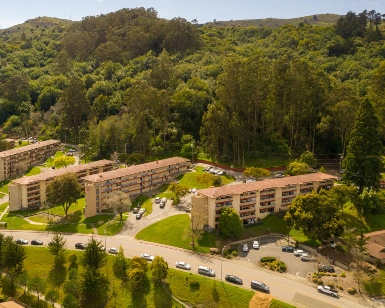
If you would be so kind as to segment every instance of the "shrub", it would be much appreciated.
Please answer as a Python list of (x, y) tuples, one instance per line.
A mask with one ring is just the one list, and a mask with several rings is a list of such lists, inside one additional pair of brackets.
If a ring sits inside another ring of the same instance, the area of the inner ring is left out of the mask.
[(275, 261), (276, 259), (275, 257), (271, 257), (267, 256), (269, 257), (263, 257), (261, 258), (261, 262), (264, 262), (269, 263)]
[(352, 287), (351, 287), (347, 289), (348, 293), (352, 295), (356, 293), (356, 289)]
[(226, 254), (226, 259), (231, 259), (232, 257), (229, 253), (227, 256)]
[(200, 286), (200, 283), (198, 281), (194, 280), (193, 280), (191, 281), (190, 282), (190, 289), (195, 290), (199, 290)]
[(333, 273), (332, 275), (333, 277), (337, 277), (337, 274)]
[(344, 278), (346, 277), (346, 273), (344, 272), (343, 272), (339, 275)]
[(334, 289), (334, 284), (332, 283), (328, 283), (328, 286), (333, 289)]
[(287, 268), (285, 263), (281, 261), (279, 264), (279, 267), (280, 271), (285, 272), (287, 271)]
[(232, 256), (237, 257), (238, 256), (238, 252), (234, 250), (234, 251), (231, 252)]
[(342, 291), (344, 290), (343, 286), (339, 286), (338, 288)]
[(317, 282), (318, 285), (323, 285), (323, 283), (322, 279), (318, 279)]

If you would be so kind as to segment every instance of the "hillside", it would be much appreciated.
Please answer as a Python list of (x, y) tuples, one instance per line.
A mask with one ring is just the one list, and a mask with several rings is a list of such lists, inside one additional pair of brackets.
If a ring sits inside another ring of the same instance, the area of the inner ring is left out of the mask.
[(213, 26), (218, 27), (227, 26), (225, 27), (237, 26), (246, 27), (255, 26), (272, 28), (276, 28), (285, 25), (294, 25), (296, 26), (301, 23), (312, 25), (322, 26), (326, 26), (331, 25), (336, 23), (341, 16), (336, 14), (318, 14), (311, 16), (307, 16), (289, 19), (268, 18), (260, 19), (239, 20), (221, 21), (210, 22), (205, 24), (205, 26)]

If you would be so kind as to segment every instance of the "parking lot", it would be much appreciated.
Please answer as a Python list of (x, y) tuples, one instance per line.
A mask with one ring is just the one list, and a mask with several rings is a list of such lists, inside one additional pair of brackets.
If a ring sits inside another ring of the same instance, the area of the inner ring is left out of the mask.
[[(246, 242), (249, 248), (249, 252), (242, 252), (242, 245), (239, 245), (238, 253), (239, 257), (249, 262), (257, 264), (262, 257), (271, 256), (276, 258), (286, 263), (288, 269), (288, 273), (302, 277), (306, 277), (309, 272), (314, 272), (318, 270), (318, 262), (307, 262), (301, 261), (300, 257), (296, 257), (292, 252), (283, 252), (280, 244), (286, 245), (285, 241), (277, 241), (273, 238), (269, 239), (262, 239), (260, 242), (260, 246), (259, 250), (253, 249), (252, 246), (252, 241)], [(337, 268), (335, 268), (337, 275), (342, 271)]]

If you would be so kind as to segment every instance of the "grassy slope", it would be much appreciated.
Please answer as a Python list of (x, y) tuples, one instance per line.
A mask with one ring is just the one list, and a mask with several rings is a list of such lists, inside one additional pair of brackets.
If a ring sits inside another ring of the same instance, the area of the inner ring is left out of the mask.
[[(168, 284), (168, 289), (173, 295), (182, 300), (192, 303), (196, 306), (203, 305), (206, 307), (247, 307), (250, 300), (255, 292), (224, 283), (216, 282), (211, 279), (178, 270), (170, 269), (167, 280)], [(107, 307), (115, 307), (119, 308), (134, 307), (179, 307), (181, 306), (171, 299), (162, 287), (153, 285), (149, 280), (145, 285), (144, 291), (137, 293), (137, 296), (132, 296), (129, 286), (123, 285), (111, 275), (114, 256), (108, 256), (107, 267), (108, 265), (108, 276), (111, 283), (111, 291), (113, 288), (117, 292), (116, 307), (114, 297), (111, 297)], [(38, 276), (46, 280), (49, 278), (49, 272), (54, 261), (54, 257), (50, 255), (47, 248), (43, 247), (25, 247), (27, 252), (27, 258), (25, 262), (25, 267), (29, 275), (32, 277)], [(75, 253), (80, 261), (83, 251), (66, 251), (65, 254), (68, 260), (68, 256)], [(59, 303), (64, 297), (63, 288), (59, 288), (60, 298)], [(197, 282), (195, 287), (190, 285), (191, 280)], [(107, 275), (107, 269), (105, 266), (102, 270)], [(151, 278), (150, 271), (147, 278)], [(83, 270), (79, 267), (80, 272)]]

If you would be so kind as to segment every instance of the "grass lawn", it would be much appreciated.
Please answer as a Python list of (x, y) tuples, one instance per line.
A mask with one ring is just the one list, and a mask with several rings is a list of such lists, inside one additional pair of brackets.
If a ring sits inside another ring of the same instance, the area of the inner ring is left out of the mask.
[[(136, 235), (136, 239), (159, 243), (191, 250), (192, 248), (189, 243), (190, 243), (190, 239), (184, 239), (183, 235), (188, 227), (190, 223), (190, 219), (188, 214), (182, 214), (171, 216), (155, 223), (142, 230)], [(198, 241), (197, 251), (207, 253), (211, 247), (216, 247), (216, 234), (204, 234), (203, 238)]]
[[(186, 186), (190, 188), (203, 189), (208, 187), (204, 184), (198, 183), (196, 180), (196, 175), (203, 173), (204, 173), (203, 168), (203, 167), (198, 166), (195, 168), (195, 172), (188, 172), (180, 175), (177, 179), (179, 180), (179, 184)], [(228, 175), (222, 175), (224, 176), (220, 176), (222, 185), (221, 186), (234, 182), (234, 178), (232, 176)]]
[(0, 205), (0, 213), (4, 212), (4, 211), (8, 206), (9, 205), (8, 202), (6, 202)]
[(270, 306), (270, 308), (295, 308), (297, 307), (290, 304), (280, 301), (276, 299), (272, 299)]
[[(193, 304), (195, 308), (201, 306), (210, 307), (232, 307), (247, 308), (250, 300), (254, 296), (254, 291), (248, 290), (232, 285), (201, 276), (170, 268), (168, 273), (166, 289), (176, 297), (184, 302)], [(151, 281), (151, 271), (148, 271), (143, 291), (133, 294), (129, 285), (123, 284), (112, 275), (111, 276), (113, 263), (115, 256), (108, 255), (106, 266), (101, 269), (104, 274), (109, 273), (108, 277), (110, 284), (110, 290), (116, 292), (116, 297), (110, 296), (106, 307), (115, 307), (119, 308), (136, 307), (146, 307), (150, 308), (165, 307), (183, 308), (180, 304), (175, 302), (166, 292), (162, 286), (155, 286)], [(47, 281), (50, 276), (50, 271), (54, 263), (54, 256), (51, 255), (46, 247), (30, 247), (26, 246), (26, 259), (24, 263), (26, 270), (30, 277), (39, 277)], [(81, 274), (83, 269), (80, 264), (80, 260), (83, 255), (84, 251), (67, 251), (64, 253), (67, 260), (70, 255), (76, 254), (78, 258), (79, 272)], [(59, 298), (58, 302), (61, 303), (65, 295), (63, 291), (63, 284), (59, 289)], [(67, 271), (62, 272), (64, 281), (66, 279)], [(277, 307), (290, 307), (288, 306), (274, 306)], [(50, 290), (49, 285), (46, 290)]]
[[(3, 194), (8, 194), (9, 190), (8, 192), (8, 185), (10, 182), (10, 180), (6, 180), (1, 182), (0, 183), (0, 192), (5, 193)], [(1, 194), (0, 196), (1, 198)]]
[(152, 208), (153, 204), (152, 199), (145, 195), (138, 195), (132, 202), (132, 206), (133, 208), (137, 206), (137, 205), (141, 205), (139, 206), (142, 207), (146, 209), (145, 215), (143, 216), (146, 216), (152, 213)]
[(25, 175), (26, 176), (31, 176), (36, 175), (41, 173), (41, 168), (37, 166), (33, 166), (35, 167), (30, 167), (27, 171)]

